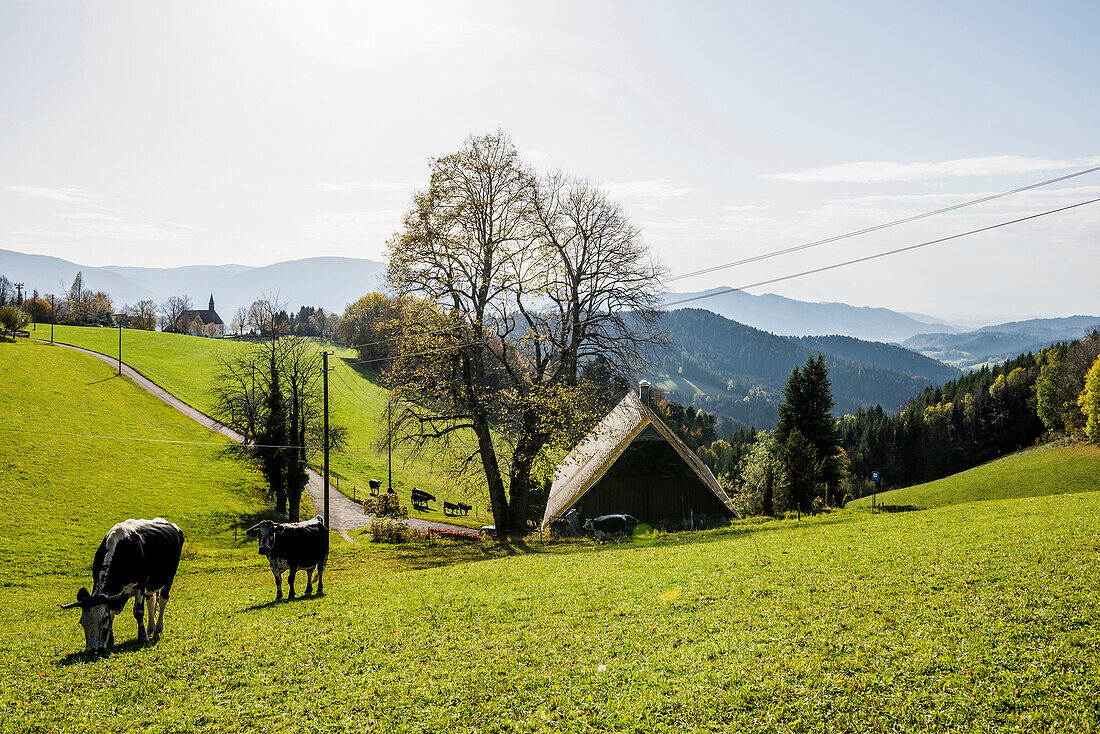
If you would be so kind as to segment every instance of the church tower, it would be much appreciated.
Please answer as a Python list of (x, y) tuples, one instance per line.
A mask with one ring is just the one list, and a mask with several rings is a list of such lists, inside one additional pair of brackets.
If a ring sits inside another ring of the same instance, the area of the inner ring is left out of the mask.
[(215, 308), (214, 305), (214, 300), (211, 292), (209, 303), (209, 312), (213, 312)]

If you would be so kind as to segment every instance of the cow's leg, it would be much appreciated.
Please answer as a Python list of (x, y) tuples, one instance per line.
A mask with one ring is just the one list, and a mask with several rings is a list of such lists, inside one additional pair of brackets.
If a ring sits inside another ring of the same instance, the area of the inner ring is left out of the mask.
[(305, 593), (306, 597), (312, 595), (312, 582), (313, 568), (311, 567), (306, 569), (307, 576), (307, 587)]
[(294, 565), (289, 566), (288, 580), (289, 590), (288, 599), (294, 599), (296, 596), (294, 588), (294, 581), (297, 569), (298, 568)]
[(155, 625), (154, 621), (159, 600), (160, 595), (158, 592), (154, 592), (148, 596), (147, 626), (146, 627), (148, 635), (153, 635), (155, 632)]
[(318, 581), (317, 588), (317, 596), (324, 596), (323, 587), (322, 577), (324, 566), (324, 562), (318, 563), (317, 570)]
[(168, 602), (168, 594), (165, 589), (158, 594), (158, 602), (159, 609), (157, 622), (153, 632), (157, 637), (163, 633), (163, 622), (166, 606)]
[(282, 570), (274, 558), (270, 558), (270, 563), (271, 571), (274, 577), (277, 589), (276, 601), (282, 599), (282, 585), (281, 578)]
[(140, 590), (135, 594), (134, 601), (134, 616), (137, 622), (138, 630), (138, 642), (143, 643), (148, 642), (148, 636), (144, 624), (144, 595)]

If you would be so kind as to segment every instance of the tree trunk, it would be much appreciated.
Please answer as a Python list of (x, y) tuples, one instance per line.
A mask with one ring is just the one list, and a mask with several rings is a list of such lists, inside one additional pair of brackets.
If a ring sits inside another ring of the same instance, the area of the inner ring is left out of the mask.
[(478, 438), (479, 452), (481, 457), (494, 518), (494, 522), (498, 535), (506, 532), (509, 525), (509, 510), (508, 499), (503, 483), (495, 450), (492, 444), (491, 434), (486, 414), (482, 413), (476, 413), (473, 419), (474, 431)]

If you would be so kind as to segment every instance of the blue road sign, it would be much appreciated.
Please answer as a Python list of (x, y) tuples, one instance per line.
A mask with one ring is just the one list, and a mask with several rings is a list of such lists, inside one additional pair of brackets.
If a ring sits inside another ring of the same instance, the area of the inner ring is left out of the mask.
[(878, 483), (880, 478), (879, 473), (878, 471), (873, 471), (872, 474), (872, 478), (871, 476), (872, 482), (873, 482), (877, 484)]

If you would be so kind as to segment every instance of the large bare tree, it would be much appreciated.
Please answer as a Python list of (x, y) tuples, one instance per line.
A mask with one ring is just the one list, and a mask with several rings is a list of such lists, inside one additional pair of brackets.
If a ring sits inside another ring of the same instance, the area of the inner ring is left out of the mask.
[(501, 133), (468, 138), (460, 151), (433, 161), (428, 188), (416, 194), (401, 231), (390, 241), (389, 283), (396, 293), (409, 298), (398, 353), (388, 373), (395, 403), (402, 405), (398, 425), (406, 438), (421, 446), (441, 438), (453, 446), (472, 433), (475, 449), (465, 457), (480, 464), (498, 531), (519, 534), (527, 531), (528, 505), (540, 457), (553, 443), (590, 419), (581, 408), (590, 404), (578, 376), (581, 363), (600, 354), (623, 373), (631, 374), (645, 345), (660, 341), (657, 327), (661, 269), (621, 210), (598, 187), (557, 174), (541, 180), (522, 164), (509, 137)]

